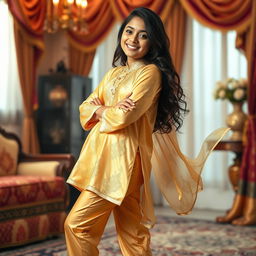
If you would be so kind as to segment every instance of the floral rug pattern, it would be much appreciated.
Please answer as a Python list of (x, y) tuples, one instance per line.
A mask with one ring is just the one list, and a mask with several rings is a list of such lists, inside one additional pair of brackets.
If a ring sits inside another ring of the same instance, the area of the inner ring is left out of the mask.
[[(154, 228), (151, 231), (152, 236), (151, 245), (153, 256), (186, 256), (190, 255), (197, 256), (235, 256), (239, 255), (248, 256), (256, 256), (256, 226), (246, 227), (239, 227), (231, 225), (225, 225), (214, 223), (216, 222), (176, 217), (158, 216), (158, 221)], [(65, 243), (63, 238), (60, 238), (20, 248), (14, 251), (12, 250), (6, 250), (6, 252), (0, 252), (0, 255), (25, 256), (67, 256)], [(115, 227), (106, 230), (99, 246), (100, 256), (122, 256), (117, 241)]]

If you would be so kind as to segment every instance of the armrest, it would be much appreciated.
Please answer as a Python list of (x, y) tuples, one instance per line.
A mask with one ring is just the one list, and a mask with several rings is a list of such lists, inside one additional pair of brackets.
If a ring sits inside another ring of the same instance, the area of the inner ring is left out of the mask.
[(73, 155), (71, 154), (33, 154), (35, 155), (29, 154), (23, 154), (20, 158), (19, 163), (44, 162), (53, 162), (55, 161), (59, 162), (59, 165), (57, 169), (56, 170), (56, 175), (59, 176), (66, 178), (68, 177), (75, 163), (75, 159)]
[(61, 163), (57, 161), (39, 161), (35, 162), (20, 162), (17, 167), (17, 174), (19, 175), (23, 175), (42, 176), (58, 176), (58, 171), (60, 167)]

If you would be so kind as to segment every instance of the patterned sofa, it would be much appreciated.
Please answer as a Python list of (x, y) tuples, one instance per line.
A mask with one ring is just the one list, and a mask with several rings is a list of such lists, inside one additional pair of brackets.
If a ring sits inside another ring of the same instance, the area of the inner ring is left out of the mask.
[(74, 157), (69, 154), (49, 154), (27, 155), (22, 152), (21, 144), (17, 136), (4, 130), (0, 126), (0, 248), (26, 244), (27, 243), (44, 239), (50, 236), (56, 235), (63, 232), (63, 225), (66, 215), (66, 211), (69, 200), (69, 195), (65, 180), (74, 164)]

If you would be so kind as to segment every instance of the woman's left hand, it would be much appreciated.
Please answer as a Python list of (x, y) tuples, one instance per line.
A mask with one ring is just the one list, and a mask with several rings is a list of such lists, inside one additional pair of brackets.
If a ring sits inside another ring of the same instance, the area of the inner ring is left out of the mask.
[(118, 102), (115, 106), (116, 107), (117, 107), (125, 112), (130, 111), (131, 111), (136, 108), (136, 104), (135, 103), (130, 97), (132, 94), (132, 92), (130, 93), (122, 100)]

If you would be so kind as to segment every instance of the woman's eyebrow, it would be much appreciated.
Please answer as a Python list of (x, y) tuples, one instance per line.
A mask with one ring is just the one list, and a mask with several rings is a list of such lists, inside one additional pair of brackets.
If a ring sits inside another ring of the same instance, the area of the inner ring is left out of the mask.
[[(129, 25), (126, 27), (134, 30), (135, 28)], [(146, 30), (139, 30), (139, 32), (146, 32)]]

